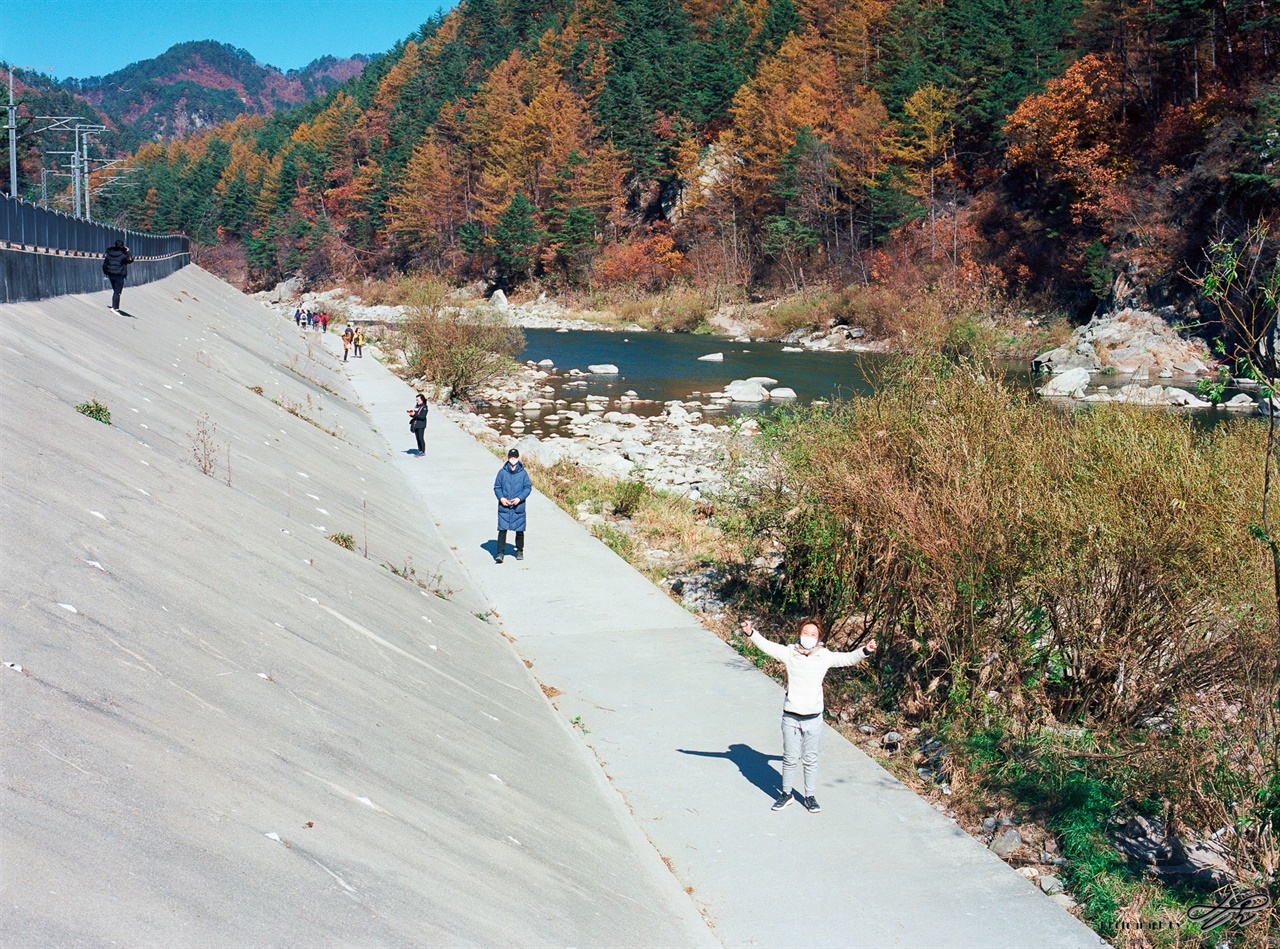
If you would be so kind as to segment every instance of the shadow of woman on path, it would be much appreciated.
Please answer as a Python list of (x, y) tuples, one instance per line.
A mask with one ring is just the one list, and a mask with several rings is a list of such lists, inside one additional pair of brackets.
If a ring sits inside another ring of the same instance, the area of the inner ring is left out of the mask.
[(778, 794), (781, 786), (781, 773), (769, 763), (782, 760), (780, 755), (770, 755), (757, 751), (748, 745), (736, 743), (728, 746), (725, 752), (717, 752), (676, 749), (679, 753), (693, 756), (725, 759), (735, 763), (743, 777), (772, 799)]

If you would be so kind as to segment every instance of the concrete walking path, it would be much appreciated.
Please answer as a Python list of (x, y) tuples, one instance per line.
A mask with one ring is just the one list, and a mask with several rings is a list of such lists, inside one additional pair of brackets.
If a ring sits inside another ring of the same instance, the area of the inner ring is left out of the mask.
[(416, 458), (405, 412), (414, 392), (368, 353), (344, 366), (354, 389), (421, 502), (413, 507), (436, 525), (544, 686), (558, 688), (557, 707), (579, 727), (612, 784), (725, 945), (1045, 947), (1100, 946), (1100, 938), (833, 730), (826, 729), (817, 794), (824, 811), (813, 816), (797, 805), (775, 814), (769, 808), (779, 783), (781, 689), (536, 490), (529, 502), (527, 559), (492, 562), (497, 510), (491, 483), (502, 461), (436, 410), (429, 418), (426, 458)]

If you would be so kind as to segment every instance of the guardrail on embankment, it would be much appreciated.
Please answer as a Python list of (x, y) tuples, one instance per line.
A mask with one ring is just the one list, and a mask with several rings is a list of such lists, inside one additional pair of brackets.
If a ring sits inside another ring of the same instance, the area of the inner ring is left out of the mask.
[(190, 263), (190, 240), (184, 235), (151, 235), (91, 222), (5, 196), (0, 196), (0, 273), (3, 279), (0, 302), (34, 301), (60, 295), (101, 291), (108, 285), (101, 271), (102, 254), (118, 239), (124, 241), (134, 259), (128, 271), (128, 285), (139, 285), (163, 278)]

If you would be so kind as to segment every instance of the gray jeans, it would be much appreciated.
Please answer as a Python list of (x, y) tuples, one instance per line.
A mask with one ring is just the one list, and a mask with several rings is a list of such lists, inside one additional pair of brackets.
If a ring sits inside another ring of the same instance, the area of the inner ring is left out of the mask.
[(815, 796), (820, 738), (823, 725), (821, 713), (807, 719), (784, 712), (781, 723), (783, 740), (782, 792), (787, 795), (792, 791), (797, 761), (803, 765), (805, 797)]

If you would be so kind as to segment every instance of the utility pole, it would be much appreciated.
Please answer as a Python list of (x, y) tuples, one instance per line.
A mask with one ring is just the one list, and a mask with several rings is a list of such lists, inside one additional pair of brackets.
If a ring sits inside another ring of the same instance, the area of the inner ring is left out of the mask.
[(89, 137), (106, 130), (106, 126), (100, 125), (79, 125), (75, 127), (77, 146), (77, 153), (75, 157), (79, 163), (79, 169), (83, 176), (83, 185), (77, 188), (83, 196), (82, 201), (84, 218), (91, 221), (90, 200), (90, 164), (88, 152)]
[(83, 145), (83, 155), (82, 162), (84, 178), (83, 192), (84, 214), (86, 220), (91, 222), (90, 197), (90, 170), (88, 154), (88, 141), (89, 135), (87, 132), (82, 139)]
[(17, 198), (17, 168), (16, 145), (16, 119), (17, 107), (14, 99), (13, 66), (9, 67), (9, 100), (7, 108), (10, 181), (10, 197)]
[(8, 89), (7, 121), (10, 177), (10, 196), (17, 199), (17, 157), (16, 153), (17, 105), (14, 96), (14, 68), (39, 69), (48, 69), (48, 67), (16, 67), (10, 63), (8, 70), (9, 74)]
[(78, 218), (82, 217), (81, 204), (81, 165), (78, 136), (77, 135), (76, 146), (72, 153), (73, 197), (74, 217)]

